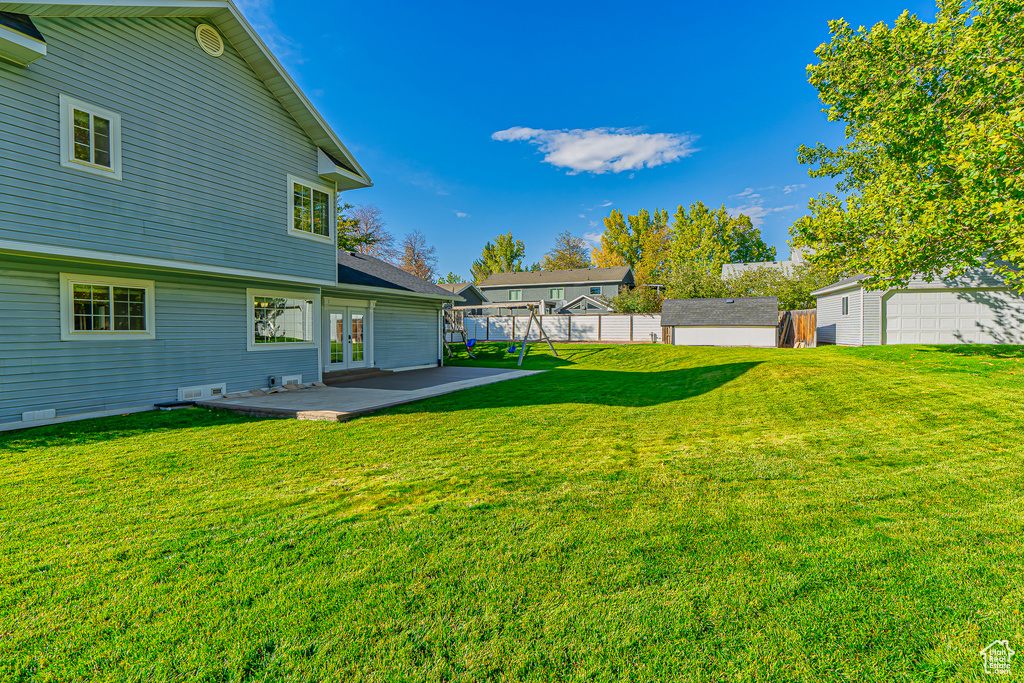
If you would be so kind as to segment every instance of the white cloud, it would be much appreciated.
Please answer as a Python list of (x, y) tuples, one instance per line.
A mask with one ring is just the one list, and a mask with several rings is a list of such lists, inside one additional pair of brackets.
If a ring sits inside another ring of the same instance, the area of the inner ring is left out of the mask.
[(524, 141), (538, 146), (544, 155), (543, 161), (559, 168), (567, 168), (570, 175), (586, 172), (595, 174), (614, 173), (652, 167), (677, 161), (693, 154), (697, 149), (693, 146), (697, 136), (664, 133), (650, 134), (627, 128), (609, 128), (552, 130), (536, 129), (517, 126), (493, 133), (492, 139), (500, 141)]
[[(601, 240), (601, 233), (593, 232), (588, 232), (583, 234), (583, 239), (595, 246), (600, 246)], [(596, 222), (591, 220), (591, 227), (596, 227)]]
[(609, 200), (604, 200), (606, 201), (602, 203), (598, 206), (601, 207), (607, 207), (612, 205), (612, 202)]
[(789, 194), (795, 191), (805, 188), (807, 184), (794, 184), (792, 185), (787, 185), (782, 188), (782, 192), (785, 194)]
[(455, 215), (459, 218), (465, 218), (470, 217), (468, 213), (461, 212), (456, 210), (457, 211), (454, 211)]
[(577, 216), (581, 218), (586, 218), (586, 215), (581, 213)]
[(595, 228), (599, 226), (599, 225), (598, 221), (594, 220), (590, 220), (589, 223), (590, 227)]
[(287, 65), (300, 65), (306, 60), (301, 56), (302, 45), (281, 31), (271, 17), (274, 10), (274, 0), (236, 0), (236, 5), (274, 55)]
[(727, 207), (727, 211), (732, 215), (744, 214), (750, 218), (752, 223), (756, 227), (761, 227), (764, 222), (764, 218), (770, 214), (795, 209), (797, 205), (791, 205), (776, 207), (765, 207), (762, 200), (757, 202), (737, 207)]

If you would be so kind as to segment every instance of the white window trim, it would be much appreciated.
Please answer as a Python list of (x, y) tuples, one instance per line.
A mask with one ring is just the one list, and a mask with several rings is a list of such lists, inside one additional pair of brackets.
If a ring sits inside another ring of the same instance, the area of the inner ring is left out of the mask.
[[(565, 299), (564, 292), (564, 287), (554, 287), (550, 289), (551, 299)], [(555, 296), (554, 292), (560, 292), (561, 295)]]
[[(91, 340), (96, 341), (133, 340), (150, 340), (156, 338), (155, 319), (155, 285), (154, 281), (113, 277), (60, 273), (60, 299), (61, 341), (76, 341)], [(146, 290), (146, 332), (109, 330), (101, 331), (74, 331), (73, 317), (74, 313), (72, 286), (76, 284), (137, 288)]]
[[(509, 302), (516, 301), (522, 301), (522, 289), (510, 289), (508, 294), (509, 298)], [(513, 292), (519, 292), (519, 299), (513, 299), (512, 297)]]
[[(122, 180), (121, 137), (121, 118), (119, 114), (62, 94), (59, 96), (60, 108), (60, 150), (62, 167), (81, 171), (115, 180)], [(109, 168), (74, 158), (73, 149), (74, 134), (73, 129), (74, 118), (72, 112), (73, 108), (110, 120), (111, 167)]]
[[(278, 349), (295, 350), (320, 348), (320, 324), (321, 295), (316, 293), (276, 290), (269, 290), (246, 288), (246, 303), (247, 351), (264, 351)], [(254, 297), (269, 297), (313, 300), (311, 328), (312, 342), (288, 342), (268, 344), (256, 344), (255, 339), (255, 331), (253, 323)]]
[(840, 302), (841, 306), (841, 316), (849, 316), (849, 295), (842, 297)]
[[(336, 188), (326, 185), (321, 182), (311, 181), (297, 176), (287, 175), (287, 215), (288, 233), (293, 236), (311, 240), (321, 243), (335, 243), (336, 215)], [(329, 214), (328, 221), (329, 233), (326, 237), (294, 228), (294, 184), (299, 184), (326, 193), (329, 197)]]

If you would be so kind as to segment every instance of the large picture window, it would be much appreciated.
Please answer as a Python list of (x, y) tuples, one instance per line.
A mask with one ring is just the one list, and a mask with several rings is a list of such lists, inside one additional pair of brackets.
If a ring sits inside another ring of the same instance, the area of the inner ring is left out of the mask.
[(334, 198), (333, 190), (329, 187), (305, 181), (289, 176), (289, 231), (297, 236), (313, 238), (326, 241), (332, 240), (333, 234)]
[(249, 316), (250, 330), (248, 348), (251, 350), (269, 348), (307, 348), (314, 347), (316, 343), (316, 317), (315, 313), (319, 306), (319, 296), (313, 295), (249, 290)]
[(118, 180), (122, 178), (121, 167), (121, 120), (118, 114), (61, 94), (60, 98), (61, 142), (61, 166), (71, 168)]
[(154, 285), (153, 281), (99, 278), (81, 275), (61, 274), (61, 296), (62, 340), (103, 337), (126, 339), (151, 339), (155, 337), (153, 317), (154, 303)]

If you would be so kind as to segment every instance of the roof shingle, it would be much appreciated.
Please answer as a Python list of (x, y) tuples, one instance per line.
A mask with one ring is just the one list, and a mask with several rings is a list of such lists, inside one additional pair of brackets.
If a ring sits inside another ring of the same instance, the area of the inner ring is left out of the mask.
[(367, 255), (338, 250), (338, 280), (340, 285), (348, 284), (377, 287), (438, 296), (461, 300), (461, 298), (451, 292), (379, 259)]
[(776, 297), (745, 297), (739, 298), (694, 299), (667, 299), (663, 302), (661, 322), (663, 326), (692, 326), (709, 327), (732, 326), (774, 326), (778, 324), (778, 301)]

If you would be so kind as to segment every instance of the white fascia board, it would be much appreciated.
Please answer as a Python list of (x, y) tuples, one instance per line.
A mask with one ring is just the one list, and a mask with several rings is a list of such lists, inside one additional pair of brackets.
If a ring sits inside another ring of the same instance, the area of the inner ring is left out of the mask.
[(335, 287), (334, 281), (308, 277), (279, 274), (229, 267), (223, 267), (158, 258), (137, 256), (43, 244), (28, 243), (9, 240), (0, 240), (0, 253), (6, 253), (54, 259), (68, 259), (106, 265), (120, 265), (171, 271), (176, 272), (198, 273), (211, 276), (238, 279), (260, 280), (318, 287)]
[(372, 186), (372, 182), (368, 182), (367, 179), (362, 178), (339, 166), (321, 149), (318, 146), (318, 175), (323, 178), (335, 183), (339, 191), (369, 187)]
[(21, 66), (26, 66), (43, 57), (47, 54), (46, 44), (32, 37), (5, 26), (0, 26), (0, 58), (7, 60)]
[(858, 281), (849, 283), (831, 285), (814, 291), (810, 293), (810, 296), (819, 296), (836, 293), (847, 290), (860, 289), (862, 288), (862, 284)]

